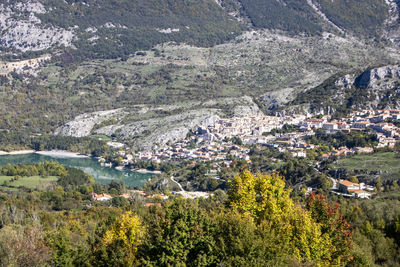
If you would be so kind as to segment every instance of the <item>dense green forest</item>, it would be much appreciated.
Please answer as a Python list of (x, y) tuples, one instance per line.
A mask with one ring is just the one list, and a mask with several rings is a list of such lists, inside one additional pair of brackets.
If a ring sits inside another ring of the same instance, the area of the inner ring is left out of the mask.
[[(244, 17), (248, 17), (252, 25), (257, 28), (276, 29), (285, 31), (292, 34), (299, 34), (299, 33), (311, 35), (321, 34), (326, 28), (334, 32), (338, 29), (324, 22), (321, 18), (305, 0), (291, 0), (281, 1), (269, 0), (265, 1), (259, 0), (222, 0), (222, 5), (229, 11), (238, 11)], [(356, 1), (358, 2), (344, 0), (340, 1), (319, 0), (313, 2), (326, 16), (330, 21), (344, 31), (365, 37), (372, 38), (380, 36), (379, 31), (388, 15), (388, 8), (384, 0), (377, 1), (371, 0)]]
[(381, 26), (388, 15), (388, 8), (384, 0), (361, 0), (357, 1), (341, 0), (332, 1), (330, 0), (317, 0), (322, 12), (326, 15), (328, 19), (341, 28), (369, 37), (377, 37)]
[[(214, 1), (208, 0), (197, 1), (193, 0), (168, 1), (160, 0), (100, 0), (80, 1), (70, 0), (66, 1), (48, 0), (41, 0), (45, 7), (51, 8), (50, 12), (38, 15), (44, 24), (59, 26), (66, 29), (77, 26), (78, 38), (74, 44), (79, 49), (70, 51), (80, 58), (115, 58), (129, 55), (141, 50), (147, 50), (157, 44), (169, 41), (180, 42), (201, 46), (210, 46), (227, 41), (233, 38), (245, 28), (228, 16)], [(159, 31), (167, 28), (180, 30), (169, 33), (163, 33)], [(93, 35), (98, 37), (95, 42), (88, 41)], [(96, 29), (90, 32), (87, 28)]]
[[(392, 266), (398, 264), (400, 212), (398, 200), (383, 199), (362, 201), (338, 199), (334, 196), (325, 197), (321, 194), (312, 194), (307, 197), (291, 193), (280, 176), (276, 174), (253, 174), (246, 170), (231, 179), (229, 190), (217, 192), (211, 199), (186, 200), (171, 195), (168, 200), (135, 198), (127, 199), (118, 196), (127, 191), (121, 184), (99, 185), (81, 171), (60, 166), (54, 163), (42, 163), (60, 177), (53, 187), (44, 191), (22, 189), (12, 191), (0, 185), (0, 265), (59, 266), (71, 265), (88, 266), (165, 266), (169, 265), (204, 266), (224, 265), (229, 266), (280, 266), (284, 265), (307, 266), (314, 265), (361, 266)], [(108, 192), (114, 199), (105, 204), (91, 200), (90, 192)], [(33, 165), (12, 166), (19, 171), (40, 167)]]
[(296, 1), (291, 0), (285, 1), (285, 5), (278, 1), (270, 0), (266, 1), (260, 0), (240, 0), (243, 7), (243, 13), (249, 17), (253, 25), (258, 28), (277, 29), (286, 31), (290, 33), (297, 33), (318, 34), (322, 32), (322, 28), (318, 23), (318, 17), (312, 9), (307, 3), (306, 0)]

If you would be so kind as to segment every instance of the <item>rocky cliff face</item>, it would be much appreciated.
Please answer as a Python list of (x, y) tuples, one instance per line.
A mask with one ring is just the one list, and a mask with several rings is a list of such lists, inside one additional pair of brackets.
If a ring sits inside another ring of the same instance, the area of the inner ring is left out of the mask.
[(399, 16), (400, 12), (399, 8), (399, 4), (394, 0), (385, 0), (385, 1), (389, 8), (388, 15), (388, 17), (385, 21), (383, 29), (382, 35), (389, 40), (394, 44), (398, 45), (400, 42), (400, 37)]
[(200, 126), (206, 126), (213, 123), (220, 118), (217, 114), (219, 113), (218, 110), (206, 109), (198, 109), (200, 110), (190, 111), (184, 113), (168, 116), (161, 118), (154, 118), (130, 123), (107, 126), (96, 131), (97, 134), (114, 135), (121, 141), (132, 143), (139, 149), (149, 149), (155, 146), (161, 146), (171, 141), (172, 142), (185, 138), (189, 130), (193, 130)]
[(358, 88), (369, 88), (379, 90), (385, 89), (392, 86), (394, 82), (400, 78), (399, 66), (395, 65), (387, 66), (372, 69), (364, 71), (361, 75), (354, 79), (353, 85)]
[(83, 114), (78, 116), (72, 121), (69, 122), (63, 126), (56, 129), (54, 133), (56, 135), (72, 136), (77, 137), (82, 137), (90, 135), (92, 130), (94, 126), (100, 124), (107, 120), (116, 118), (117, 119), (123, 118), (127, 114), (121, 109), (115, 109), (117, 110), (112, 110), (95, 112), (87, 114)]
[[(364, 106), (373, 107), (377, 107), (400, 108), (400, 67), (397, 65), (391, 65), (378, 68), (371, 69), (364, 72), (354, 80), (353, 85), (357, 90), (359, 92), (366, 96), (367, 103), (358, 103), (360, 107)], [(353, 96), (357, 98), (357, 95)]]
[(47, 11), (43, 5), (39, 2), (34, 0), (28, 0), (14, 3), (10, 2), (0, 4), (0, 26), (1, 30), (0, 35), (0, 46), (16, 49), (20, 51), (35, 51), (44, 50), (56, 45), (72, 46), (71, 45), (74, 36), (73, 29), (70, 30), (56, 27), (43, 25), (37, 15), (46, 13)]
[(314, 114), (332, 114), (336, 112), (347, 112), (345, 110), (371, 108), (400, 108), (400, 65), (388, 65), (380, 67), (368, 69), (360, 73), (353, 73), (344, 75), (334, 79), (329, 79), (322, 84), (306, 92), (300, 94), (284, 110), (294, 112), (300, 110)]

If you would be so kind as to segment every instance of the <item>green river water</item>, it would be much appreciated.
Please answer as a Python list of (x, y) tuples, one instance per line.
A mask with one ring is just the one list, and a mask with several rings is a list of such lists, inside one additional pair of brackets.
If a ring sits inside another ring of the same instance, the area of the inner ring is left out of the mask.
[(153, 174), (143, 173), (127, 170), (123, 170), (121, 171), (114, 168), (101, 166), (95, 158), (82, 158), (60, 157), (53, 157), (31, 153), (32, 154), (12, 155), (0, 155), (0, 166), (3, 166), (7, 164), (31, 164), (39, 162), (49, 161), (51, 160), (56, 161), (63, 165), (78, 168), (93, 176), (96, 181), (104, 184), (109, 183), (113, 180), (122, 181), (129, 187), (141, 187), (151, 178)]

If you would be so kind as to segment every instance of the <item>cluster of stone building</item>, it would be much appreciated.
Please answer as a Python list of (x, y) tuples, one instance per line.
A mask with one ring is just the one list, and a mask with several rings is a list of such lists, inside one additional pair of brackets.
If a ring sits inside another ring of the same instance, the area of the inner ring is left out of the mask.
[[(244, 146), (233, 144), (230, 139), (234, 137), (239, 137), (243, 144), (269, 144), (277, 137), (263, 136), (263, 133), (282, 128), (284, 124), (297, 124), (302, 120), (306, 118), (304, 115), (296, 115), (284, 117), (266, 116), (237, 117), (226, 119), (221, 119), (213, 124), (198, 128), (196, 136), (192, 136), (175, 143), (156, 150), (139, 152), (137, 156), (140, 160), (160, 162), (164, 160), (181, 159), (187, 160), (222, 161), (228, 166), (232, 158), (244, 160), (250, 162), (250, 158), (248, 154), (250, 150)], [(300, 133), (302, 137), (305, 133)]]
[(306, 131), (310, 129), (323, 129), (329, 133), (334, 133), (340, 131), (346, 132), (366, 130), (368, 128), (374, 130), (377, 135), (379, 143), (377, 147), (394, 147), (400, 139), (400, 129), (390, 122), (386, 122), (389, 120), (396, 121), (400, 121), (400, 110), (392, 110), (389, 109), (385, 110), (370, 110), (356, 111), (351, 113), (349, 117), (339, 120), (327, 121), (328, 117), (327, 116), (320, 119), (307, 119), (300, 123), (301, 130)]
[[(199, 127), (195, 134), (177, 142), (155, 150), (141, 151), (134, 155), (125, 153), (121, 148), (118, 155), (122, 157), (121, 165), (128, 165), (137, 159), (145, 161), (159, 162), (173, 160), (204, 161), (214, 161), (216, 165), (224, 164), (228, 166), (232, 159), (240, 159), (250, 162), (248, 145), (262, 145), (274, 147), (281, 152), (289, 152), (295, 157), (307, 157), (307, 150), (314, 149), (318, 146), (304, 142), (305, 137), (314, 135), (316, 130), (321, 129), (327, 133), (359, 131), (370, 129), (376, 133), (378, 141), (377, 147), (386, 147), (393, 148), (400, 139), (400, 129), (393, 123), (400, 120), (400, 110), (365, 110), (352, 112), (347, 118), (333, 120), (328, 116), (323, 116), (319, 118), (308, 118), (303, 115), (296, 115), (280, 117), (276, 116), (260, 116), (237, 117), (226, 119), (221, 119), (210, 125)], [(337, 193), (348, 197), (365, 198), (370, 198), (373, 187), (341, 180)], [(332, 156), (344, 156), (356, 153), (373, 153), (374, 147), (357, 147), (351, 148), (341, 147), (322, 155), (322, 159), (326, 159)], [(276, 131), (282, 129), (285, 124), (296, 126), (296, 131)], [(100, 201), (108, 201), (111, 197), (104, 194), (92, 197)], [(199, 197), (196, 195), (183, 197)], [(132, 197), (125, 195), (121, 197)]]
[(201, 137), (191, 136), (172, 145), (153, 151), (147, 151), (139, 152), (138, 155), (139, 159), (147, 161), (149, 160), (157, 162), (164, 160), (178, 159), (189, 160), (218, 161), (225, 161), (232, 157), (249, 161), (250, 159), (248, 155), (250, 150), (247, 148), (227, 142), (221, 142), (206, 140)]
[[(370, 129), (376, 133), (378, 138), (378, 147), (394, 147), (400, 139), (400, 129), (388, 120), (400, 121), (400, 110), (364, 110), (351, 113), (349, 117), (338, 120), (330, 120), (330, 116), (323, 116), (319, 118), (308, 118), (304, 115), (293, 115), (280, 117), (259, 115), (221, 119), (210, 125), (199, 127), (196, 136), (192, 136), (171, 145), (167, 145), (156, 150), (139, 152), (134, 156), (125, 157), (122, 163), (126, 165), (135, 158), (146, 161), (162, 162), (175, 159), (213, 161), (225, 161), (229, 165), (229, 159), (234, 158), (250, 161), (248, 154), (249, 149), (239, 145), (232, 145), (231, 138), (238, 137), (246, 145), (254, 144), (272, 146), (276, 148), (281, 152), (289, 151), (295, 157), (306, 157), (307, 150), (315, 148), (315, 145), (304, 143), (304, 137), (314, 135), (316, 129), (321, 129), (328, 133), (359, 131)], [(345, 146), (323, 155), (323, 157), (348, 155), (354, 153), (373, 153), (373, 147), (358, 147), (350, 149)], [(269, 133), (274, 130), (282, 129), (285, 124), (298, 126), (298, 131), (273, 135)]]

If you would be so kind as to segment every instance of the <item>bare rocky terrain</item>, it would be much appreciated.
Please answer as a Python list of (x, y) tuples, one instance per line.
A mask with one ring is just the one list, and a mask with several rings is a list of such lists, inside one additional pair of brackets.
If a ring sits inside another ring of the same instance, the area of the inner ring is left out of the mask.
[(0, 4), (0, 27), (2, 30), (0, 34), (0, 45), (5, 47), (12, 48), (25, 52), (28, 51), (38, 51), (47, 49), (56, 46), (71, 46), (74, 36), (73, 29), (68, 30), (57, 27), (41, 25), (41, 20), (35, 15), (39, 14), (43, 14), (47, 12), (45, 8), (39, 1), (29, 0), (5, 6), (5, 4)]

